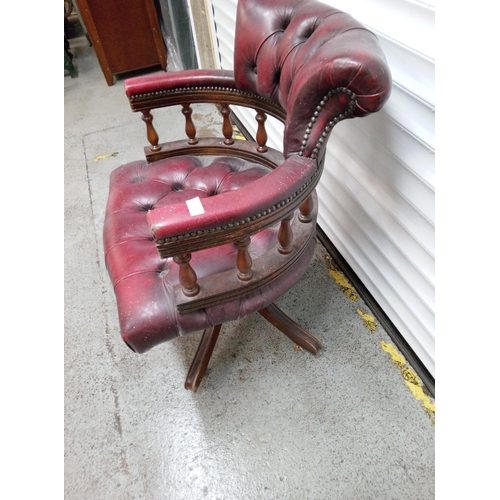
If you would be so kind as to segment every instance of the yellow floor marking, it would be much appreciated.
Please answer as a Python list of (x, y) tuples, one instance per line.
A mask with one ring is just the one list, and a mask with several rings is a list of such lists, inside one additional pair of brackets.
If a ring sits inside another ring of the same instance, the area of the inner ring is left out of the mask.
[[(417, 400), (422, 402), (422, 406), (430, 418), (433, 424), (435, 424), (435, 405), (425, 393), (422, 382), (418, 376), (411, 368), (407, 366), (404, 356), (400, 353), (390, 344), (380, 341), (383, 350), (391, 355), (393, 363), (400, 369), (405, 383)], [(359, 297), (355, 289), (349, 282), (345, 276), (338, 268), (329, 255), (325, 256), (329, 274), (337, 283), (340, 287), (343, 293), (353, 302), (359, 301)], [(361, 317), (367, 328), (372, 332), (376, 330), (378, 324), (373, 316), (363, 312), (357, 308), (357, 312)]]
[(380, 342), (384, 351), (390, 354), (393, 362), (400, 370), (407, 386), (417, 400), (422, 402), (422, 406), (430, 417), (433, 424), (435, 423), (435, 403), (432, 403), (429, 397), (424, 392), (422, 382), (414, 371), (406, 365), (406, 361), (403, 355), (400, 354), (392, 345), (380, 340)]
[(378, 324), (373, 316), (366, 313), (364, 313), (359, 309), (357, 309), (357, 312), (361, 317), (366, 327), (371, 331), (375, 331), (378, 325)]
[(340, 287), (342, 291), (351, 301), (351, 302), (355, 302), (359, 300), (359, 296), (353, 286), (349, 282), (343, 273), (338, 269), (329, 256), (326, 256), (326, 262), (328, 267), (328, 271), (330, 275), (337, 283)]
[(242, 134), (238, 128), (239, 127), (233, 126), (234, 138), (237, 139), (242, 140), (246, 140), (246, 137)]
[(114, 152), (114, 153), (103, 155), (98, 156), (94, 158), (94, 160), (95, 162), (106, 159), (110, 157), (114, 157), (118, 155), (118, 152)]

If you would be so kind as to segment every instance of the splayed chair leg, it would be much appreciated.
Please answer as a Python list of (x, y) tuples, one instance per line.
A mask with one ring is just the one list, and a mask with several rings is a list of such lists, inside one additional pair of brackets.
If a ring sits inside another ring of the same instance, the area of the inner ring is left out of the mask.
[(188, 372), (185, 383), (185, 388), (189, 390), (196, 391), (207, 370), (208, 365), (219, 335), (221, 329), (221, 325), (217, 325), (204, 331), (196, 353)]
[(272, 304), (265, 308), (259, 311), (261, 315), (298, 345), (304, 349), (314, 354), (318, 352), (321, 347), (321, 342), (313, 335), (295, 322), (274, 304)]

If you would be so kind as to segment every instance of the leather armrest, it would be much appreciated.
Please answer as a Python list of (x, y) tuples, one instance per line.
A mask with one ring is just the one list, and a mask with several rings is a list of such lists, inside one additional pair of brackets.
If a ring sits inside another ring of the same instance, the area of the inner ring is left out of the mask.
[(209, 87), (234, 88), (236, 87), (234, 80), (233, 72), (226, 70), (214, 70), (194, 69), (167, 73), (148, 75), (127, 79), (124, 84), (126, 95), (131, 99), (149, 94), (157, 93), (161, 93), (184, 88)]
[(162, 74), (146, 75), (125, 80), (125, 91), (133, 111), (148, 111), (152, 109), (188, 103), (212, 103), (219, 104), (223, 102), (236, 105), (258, 108), (282, 121), (285, 119), (284, 110), (280, 105), (268, 100), (253, 92), (243, 91), (236, 85), (233, 71), (225, 70), (194, 69)]
[(148, 214), (148, 221), (162, 258), (180, 253), (185, 242), (190, 252), (232, 241), (243, 234), (253, 234), (273, 224), (292, 210), (312, 191), (318, 178), (318, 166), (315, 161), (305, 157), (291, 156), (278, 167), (263, 177), (237, 190), (226, 192), (200, 200), (204, 213), (192, 215), (186, 202), (171, 205), (152, 210)]

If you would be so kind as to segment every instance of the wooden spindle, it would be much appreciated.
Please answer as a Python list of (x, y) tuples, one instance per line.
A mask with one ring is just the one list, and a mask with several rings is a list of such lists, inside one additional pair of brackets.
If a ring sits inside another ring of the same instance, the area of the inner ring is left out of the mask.
[(299, 219), (301, 222), (306, 223), (311, 222), (312, 218), (312, 212), (314, 207), (314, 203), (311, 195), (300, 205), (299, 210), (300, 212)]
[(193, 145), (198, 143), (198, 139), (196, 137), (196, 129), (191, 117), (192, 113), (192, 109), (190, 104), (182, 104), (182, 112), (185, 117), (185, 132), (188, 138), (188, 144)]
[(257, 150), (258, 152), (263, 153), (268, 151), (266, 144), (268, 139), (267, 132), (265, 126), (265, 122), (267, 118), (266, 114), (262, 111), (258, 109), (256, 116), (256, 120), (258, 123), (258, 128), (256, 136), (256, 140), (258, 145)]
[(293, 217), (293, 213), (292, 215), (282, 220), (278, 234), (278, 251), (282, 254), (289, 254), (292, 250), (293, 232), (291, 226), (291, 221)]
[(230, 119), (230, 109), (228, 103), (223, 103), (221, 106), (221, 113), (223, 116), (223, 126), (222, 131), (225, 138), (224, 143), (228, 145), (234, 144), (234, 139), (232, 138), (233, 134), (233, 128)]
[(187, 297), (191, 297), (195, 296), (200, 292), (200, 288), (197, 282), (197, 276), (194, 270), (189, 263), (191, 259), (191, 253), (185, 253), (173, 257), (174, 262), (176, 262), (179, 266), (179, 281), (182, 287), (183, 292)]
[(248, 250), (250, 243), (250, 237), (246, 237), (235, 241), (235, 245), (238, 251), (236, 260), (237, 274), (238, 278), (243, 281), (247, 281), (251, 279), (253, 275), (252, 266), (252, 260)]
[(153, 153), (154, 152), (161, 150), (161, 146), (158, 145), (159, 138), (157, 133), (153, 125), (153, 117), (150, 112), (150, 110), (142, 111), (142, 120), (146, 123), (147, 133), (147, 138), (150, 144), (151, 144), (150, 149)]

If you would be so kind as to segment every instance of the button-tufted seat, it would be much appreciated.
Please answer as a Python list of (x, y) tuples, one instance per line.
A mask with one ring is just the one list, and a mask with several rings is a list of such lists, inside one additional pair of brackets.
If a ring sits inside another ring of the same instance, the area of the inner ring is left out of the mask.
[[(202, 200), (208, 197), (237, 189), (270, 172), (266, 167), (234, 157), (185, 156), (180, 158), (168, 158), (149, 164), (144, 161), (133, 162), (117, 169), (111, 174), (110, 191), (104, 230), (106, 261), (111, 264), (113, 284), (120, 308), (120, 324), (124, 340), (133, 350), (140, 353), (159, 343), (191, 331), (201, 331), (217, 323), (222, 312), (227, 321), (236, 319), (262, 308), (283, 293), (281, 287), (274, 285), (269, 289), (263, 287), (242, 299), (202, 309), (190, 314), (178, 314), (172, 289), (179, 283), (178, 267), (170, 258), (162, 259), (158, 254), (147, 218), (148, 211), (198, 197)], [(235, 268), (236, 248), (229, 243), (219, 247), (205, 249), (193, 254), (191, 264), (196, 271), (198, 279)], [(277, 227), (272, 227), (254, 236), (249, 247), (250, 256), (255, 260), (276, 245)]]
[[(321, 342), (286, 316), (272, 303), (300, 279), (310, 263), (314, 249), (317, 203), (314, 189), (320, 178), (326, 141), (334, 125), (345, 119), (378, 111), (390, 95), (390, 73), (376, 37), (347, 14), (313, 0), (240, 0), (238, 4), (234, 70), (192, 70), (127, 79), (125, 86), (132, 109), (142, 113), (150, 146), (145, 147), (146, 161), (131, 162), (112, 172), (104, 229), (104, 247), (106, 263), (116, 294), (122, 338), (133, 351), (141, 353), (160, 343), (188, 333), (204, 330), (200, 347), (187, 376), (185, 387), (196, 390), (205, 372), (222, 324), (258, 311), (299, 345), (316, 354)], [(161, 144), (153, 123), (151, 109), (179, 105), (185, 117), (187, 140)], [(223, 119), (221, 138), (197, 138), (191, 104), (201, 102), (218, 103)], [(233, 139), (229, 112), (232, 104), (254, 108), (258, 125), (255, 142)], [(283, 153), (268, 148), (265, 121), (268, 114), (285, 123)]]

